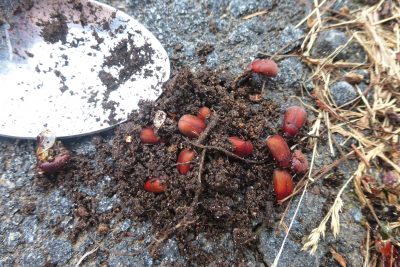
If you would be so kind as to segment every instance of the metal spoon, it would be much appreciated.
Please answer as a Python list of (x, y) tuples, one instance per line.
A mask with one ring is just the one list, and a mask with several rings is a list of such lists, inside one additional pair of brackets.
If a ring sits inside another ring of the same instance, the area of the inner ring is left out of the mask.
[(170, 72), (169, 60), (166, 52), (157, 39), (141, 24), (126, 14), (106, 5), (90, 0), (28, 0), (24, 4), (14, 8), (11, 15), (0, 17), (0, 135), (22, 138), (34, 138), (45, 129), (49, 129), (59, 137), (77, 136), (104, 130), (126, 120), (129, 113), (138, 107), (139, 100), (155, 100), (161, 93), (161, 85), (169, 78)]

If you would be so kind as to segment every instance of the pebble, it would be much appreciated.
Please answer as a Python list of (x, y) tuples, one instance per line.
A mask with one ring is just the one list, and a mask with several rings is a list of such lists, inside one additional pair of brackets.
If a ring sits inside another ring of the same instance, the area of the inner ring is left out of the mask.
[(110, 256), (110, 258), (108, 262), (108, 266), (111, 267), (120, 267), (124, 266), (128, 267), (147, 266), (152, 266), (152, 259), (139, 256), (134, 257), (128, 256)]
[(132, 225), (132, 221), (130, 219), (126, 219), (120, 226), (119, 228), (119, 232), (123, 232), (128, 230), (131, 226)]
[(160, 265), (163, 266), (167, 265), (172, 264), (178, 259), (180, 258), (179, 248), (176, 240), (175, 239), (171, 239), (167, 241), (163, 247), (161, 254), (162, 262)]
[(6, 256), (1, 258), (0, 259), (0, 267), (7, 267), (14, 266), (14, 259), (12, 257)]
[(277, 49), (284, 49), (279, 51), (279, 54), (285, 54), (291, 51), (295, 48), (301, 45), (302, 41), (302, 36), (304, 35), (304, 31), (300, 29), (296, 28), (292, 25), (287, 25), (281, 33), (279, 38), (279, 42), (280, 44)]
[(353, 218), (356, 223), (360, 223), (363, 218), (363, 216), (361, 210), (358, 208), (354, 208), (351, 210), (353, 217)]
[(345, 81), (341, 81), (335, 83), (330, 86), (330, 93), (337, 106), (341, 106), (350, 101), (355, 99), (358, 95), (355, 89), (352, 85)]
[(332, 30), (324, 31), (319, 34), (317, 38), (311, 51), (311, 55), (314, 57), (319, 58), (324, 58), (328, 56), (340, 46), (345, 44), (348, 40), (348, 38), (345, 33), (335, 29)]
[(219, 62), (219, 58), (218, 54), (214, 51), (207, 56), (206, 66), (210, 69), (216, 69), (218, 67), (220, 60)]
[(279, 69), (278, 76), (277, 74), (276, 80), (277, 82), (282, 84), (286, 87), (291, 89), (295, 89), (294, 85), (299, 85), (299, 84), (303, 79), (304, 78), (307, 71), (305, 66), (298, 58), (294, 57), (289, 57), (285, 59), (284, 59), (278, 63)]
[(249, 37), (251, 34), (247, 24), (241, 24), (228, 35), (228, 40), (231, 45), (244, 44), (249, 41), (250, 38)]

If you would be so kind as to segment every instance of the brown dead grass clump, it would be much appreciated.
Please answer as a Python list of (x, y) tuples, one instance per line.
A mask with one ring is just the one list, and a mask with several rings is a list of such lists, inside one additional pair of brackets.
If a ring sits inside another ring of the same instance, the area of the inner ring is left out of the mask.
[[(342, 159), (354, 155), (358, 160), (358, 166), (356, 170), (340, 189), (329, 211), (318, 227), (313, 230), (303, 248), (312, 253), (316, 252), (320, 238), (325, 236), (327, 222), (331, 220), (331, 227), (335, 236), (340, 232), (340, 211), (343, 205), (341, 195), (350, 182), (354, 183), (355, 191), (362, 205), (368, 209), (366, 226), (368, 234), (365, 250), (365, 266), (375, 266), (381, 263), (391, 266), (397, 266), (395, 262), (400, 259), (397, 251), (400, 247), (400, 243), (394, 238), (400, 234), (399, 216), (394, 215), (400, 211), (400, 145), (399, 141), (400, 103), (400, 6), (393, 1), (382, 1), (372, 6), (366, 6), (356, 10), (342, 9), (338, 12), (331, 12), (329, 1), (315, 1), (315, 8), (297, 27), (306, 22), (309, 30), (301, 47), (301, 58), (312, 69), (312, 75), (309, 80), (313, 83), (314, 89), (312, 96), (318, 109), (311, 108), (318, 114), (312, 133), (318, 136), (321, 124), (325, 125), (332, 154), (334, 145), (332, 134), (337, 133), (346, 138), (342, 146), (351, 139), (356, 140), (357, 145), (352, 145), (352, 151), (347, 154), (342, 153)], [(346, 32), (350, 37), (347, 43), (339, 47), (327, 57), (319, 59), (311, 57), (310, 52), (319, 33), (335, 27)], [(341, 80), (345, 80), (353, 84), (359, 95), (356, 99), (341, 106), (336, 105), (330, 94), (329, 87), (332, 83)], [(337, 56), (352, 43), (358, 43), (368, 56), (363, 63), (337, 60)], [(320, 178), (327, 174), (330, 169), (328, 165), (324, 173), (314, 173), (299, 183), (294, 193), (299, 192), (315, 179)], [(362, 92), (356, 83), (364, 78), (354, 71), (361, 69), (368, 71), (370, 76), (368, 87)], [(380, 211), (377, 207), (392, 210), (391, 214)], [(366, 99), (368, 94), (372, 94), (373, 98)]]

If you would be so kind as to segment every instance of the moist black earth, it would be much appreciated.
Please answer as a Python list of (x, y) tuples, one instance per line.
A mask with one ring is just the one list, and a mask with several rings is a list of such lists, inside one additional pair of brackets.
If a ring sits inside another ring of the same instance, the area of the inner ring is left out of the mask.
[[(93, 140), (96, 146), (95, 158), (89, 158), (74, 156), (65, 170), (53, 177), (40, 177), (35, 181), (45, 188), (49, 186), (64, 187), (73, 192), (75, 204), (78, 208), (76, 215), (81, 222), (70, 234), (73, 239), (78, 238), (81, 230), (87, 227), (97, 227), (101, 224), (107, 225), (115, 215), (121, 220), (129, 219), (146, 221), (151, 220), (155, 227), (155, 236), (168, 238), (175, 234), (182, 247), (191, 247), (191, 239), (187, 236), (194, 236), (205, 231), (211, 238), (220, 239), (223, 233), (232, 232), (239, 260), (245, 256), (240, 254), (240, 247), (250, 247), (256, 245), (256, 230), (270, 220), (276, 209), (281, 213), (282, 207), (276, 204), (272, 186), (272, 171), (277, 168), (265, 145), (266, 137), (273, 134), (281, 134), (281, 129), (274, 128), (269, 121), (279, 120), (279, 107), (274, 101), (250, 97), (258, 91), (251, 86), (251, 82), (236, 88), (232, 78), (217, 72), (205, 71), (194, 73), (184, 68), (165, 84), (162, 96), (155, 102), (142, 102), (139, 111), (133, 113), (128, 121), (118, 126), (110, 144), (97, 137)], [(197, 114), (199, 107), (207, 106), (213, 110), (213, 115), (210, 120), (218, 120), (218, 124), (209, 131), (203, 144), (232, 151), (228, 140), (228, 136), (238, 136), (254, 143), (254, 154), (249, 158), (255, 162), (248, 162), (233, 158), (217, 149), (207, 149), (201, 172), (201, 184), (198, 179), (200, 168), (199, 160), (203, 150), (180, 133), (177, 126), (178, 119), (185, 114)], [(119, 206), (112, 214), (100, 215), (96, 213), (95, 197), (85, 196), (77, 190), (78, 184), (75, 177), (81, 177), (79, 183), (92, 184), (105, 174), (112, 177), (112, 184), (105, 189), (108, 196), (118, 195), (121, 200)], [(151, 125), (157, 111), (165, 111), (168, 117), (157, 133), (162, 140), (159, 144), (151, 145), (143, 144), (139, 137), (141, 129)], [(176, 165), (177, 154), (184, 148), (191, 148), (197, 152), (197, 157), (192, 163), (193, 167), (187, 176), (179, 174)], [(144, 191), (143, 186), (148, 177), (166, 177), (167, 189), (165, 193), (157, 194)], [(207, 264), (212, 255), (195, 258), (199, 264)], [(160, 244), (156, 243), (150, 248), (155, 257)], [(201, 251), (200, 247), (184, 250), (190, 259), (194, 249)], [(290, 144), (299, 143), (302, 133), (295, 139), (289, 140)], [(174, 229), (179, 223), (184, 225)]]

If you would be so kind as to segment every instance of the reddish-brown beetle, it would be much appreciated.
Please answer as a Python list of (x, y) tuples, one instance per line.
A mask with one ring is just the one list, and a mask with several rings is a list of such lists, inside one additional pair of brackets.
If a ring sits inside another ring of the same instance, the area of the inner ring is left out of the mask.
[(235, 136), (233, 136), (228, 138), (234, 150), (234, 153), (239, 156), (242, 157), (248, 156), (252, 154), (253, 146), (251, 142), (249, 141), (247, 141)]
[(205, 122), (201, 119), (195, 116), (186, 114), (188, 115), (183, 115), (180, 119), (178, 123), (178, 128), (181, 133), (186, 136), (191, 138), (195, 138), (199, 136), (204, 130), (206, 126)]
[(267, 137), (266, 144), (270, 151), (272, 155), (277, 161), (279, 166), (285, 168), (289, 166), (291, 158), (291, 154), (288, 146), (286, 142), (283, 138), (282, 136), (278, 135)]
[(154, 130), (150, 127), (146, 127), (141, 130), (140, 137), (141, 141), (146, 144), (157, 144), (160, 140), (160, 138), (155, 134)]
[(42, 172), (47, 173), (54, 173), (59, 171), (67, 164), (70, 159), (71, 155), (70, 155), (69, 151), (63, 151), (58, 155), (51, 161), (47, 161), (40, 164), (39, 163), (39, 168)]
[(204, 106), (205, 107), (201, 107), (199, 110), (197, 117), (204, 121), (210, 117), (212, 112), (209, 108)]
[(184, 149), (179, 153), (177, 163), (178, 163), (177, 168), (180, 174), (187, 174), (191, 168), (191, 166), (190, 162), (192, 161), (196, 154), (195, 151), (188, 149)]
[(277, 200), (281, 200), (292, 194), (292, 193), (294, 189), (294, 184), (292, 178), (292, 177), (288, 171), (284, 170), (274, 170), (273, 176), (274, 192), (275, 190)]
[(249, 65), (248, 69), (255, 73), (259, 73), (267, 76), (272, 77), (276, 76), (278, 73), (278, 67), (275, 61), (268, 59), (256, 59)]
[(295, 150), (293, 153), (292, 157), (291, 168), (295, 173), (301, 174), (307, 172), (309, 165), (308, 166), (308, 161), (305, 155), (299, 150)]
[(165, 178), (151, 177), (145, 182), (144, 187), (144, 189), (149, 192), (156, 193), (162, 193), (166, 191), (167, 187), (165, 183)]
[(293, 137), (297, 135), (300, 129), (304, 124), (307, 118), (307, 114), (305, 110), (301, 107), (297, 106), (292, 106), (287, 109), (284, 115), (283, 125), (283, 129), (286, 137)]

